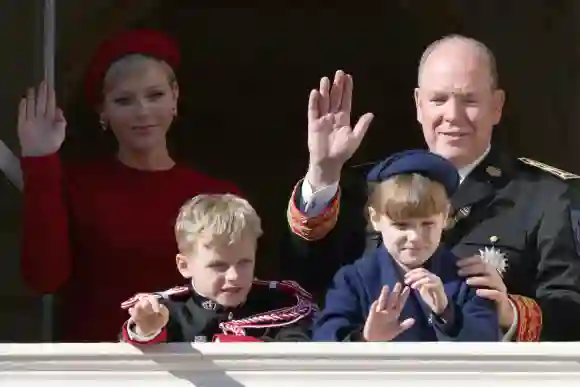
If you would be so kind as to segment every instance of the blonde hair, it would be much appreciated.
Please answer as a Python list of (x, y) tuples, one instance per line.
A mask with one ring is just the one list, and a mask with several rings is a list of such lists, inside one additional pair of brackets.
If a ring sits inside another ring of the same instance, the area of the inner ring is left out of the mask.
[(175, 234), (180, 254), (191, 254), (200, 240), (211, 245), (228, 246), (238, 241), (244, 236), (249, 236), (257, 239), (262, 235), (261, 220), (253, 207), (244, 199), (232, 194), (201, 194), (187, 201), (180, 209), (175, 226)]
[(396, 221), (400, 221), (412, 218), (423, 218), (442, 213), (448, 214), (450, 207), (450, 201), (443, 185), (422, 175), (413, 173), (413, 174), (398, 175), (371, 187), (371, 191), (369, 196), (368, 207), (373, 209), (375, 213), (384, 215)]
[(125, 78), (128, 74), (136, 71), (140, 71), (148, 65), (152, 63), (158, 64), (167, 74), (169, 84), (172, 85), (176, 82), (176, 77), (173, 69), (167, 62), (142, 54), (129, 54), (114, 62), (108, 69), (105, 75), (103, 83), (103, 92), (109, 89), (121, 79)]

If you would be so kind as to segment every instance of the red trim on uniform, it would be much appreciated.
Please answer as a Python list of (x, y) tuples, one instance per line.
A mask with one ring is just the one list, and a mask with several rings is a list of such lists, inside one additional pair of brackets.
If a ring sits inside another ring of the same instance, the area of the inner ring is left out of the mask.
[(508, 295), (509, 298), (515, 306), (517, 311), (518, 323), (516, 334), (516, 341), (521, 342), (538, 342), (540, 339), (541, 329), (542, 331), (543, 318), (541, 309), (537, 302), (531, 298), (519, 295)]
[(216, 334), (215, 336), (214, 334), (213, 342), (265, 342), (263, 341), (251, 336), (240, 336), (232, 335), (220, 334)]
[(331, 232), (337, 223), (340, 210), (340, 187), (337, 192), (333, 199), (322, 213), (314, 217), (308, 217), (304, 215), (296, 205), (296, 198), (297, 190), (301, 187), (302, 179), (295, 186), (291, 196), (287, 211), (287, 220), (292, 232), (296, 235), (308, 241), (314, 241), (322, 239)]
[(292, 325), (305, 318), (311, 315), (313, 311), (317, 309), (311, 300), (310, 294), (302, 289), (298, 284), (293, 281), (272, 281), (254, 280), (253, 284), (267, 287), (271, 289), (277, 289), (285, 293), (292, 295), (296, 298), (296, 304), (238, 319), (220, 323), (219, 327), (226, 335), (241, 336), (246, 336), (245, 329), (250, 328), (267, 328), (280, 327)]
[(126, 310), (130, 308), (136, 304), (140, 299), (146, 296), (153, 296), (158, 299), (162, 299), (170, 296), (188, 293), (192, 291), (189, 286), (178, 286), (166, 290), (161, 292), (149, 293), (137, 293), (132, 297), (125, 301), (121, 303), (121, 308)]
[(165, 326), (158, 335), (150, 339), (145, 341), (141, 341), (135, 340), (130, 338), (128, 328), (129, 320), (123, 324), (122, 331), (122, 337), (124, 342), (135, 345), (148, 345), (162, 343), (166, 342), (167, 336), (167, 332)]

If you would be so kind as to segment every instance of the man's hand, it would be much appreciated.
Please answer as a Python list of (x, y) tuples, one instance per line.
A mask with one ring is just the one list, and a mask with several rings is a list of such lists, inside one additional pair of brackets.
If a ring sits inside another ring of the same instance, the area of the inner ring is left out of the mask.
[(327, 77), (321, 79), (319, 89), (311, 90), (308, 107), (308, 147), (310, 156), (309, 169), (306, 178), (315, 190), (337, 182), (340, 177), (340, 172), (344, 164), (354, 153), (358, 149), (373, 118), (372, 113), (367, 113), (361, 116), (354, 128), (351, 128), (351, 115), (353, 80), (351, 76), (340, 70), (336, 72), (332, 88)]
[(500, 326), (505, 330), (510, 329), (515, 317), (508, 296), (506, 287), (501, 276), (495, 267), (485, 262), (478, 255), (460, 259), (457, 263), (459, 268), (458, 274), (463, 277), (468, 277), (466, 283), (470, 286), (477, 288), (476, 293), (479, 296), (496, 302), (498, 309)]

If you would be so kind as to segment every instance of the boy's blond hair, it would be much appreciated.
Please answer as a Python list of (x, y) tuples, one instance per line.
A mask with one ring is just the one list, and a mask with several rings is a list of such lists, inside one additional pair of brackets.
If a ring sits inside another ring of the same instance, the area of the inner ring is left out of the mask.
[(447, 215), (450, 209), (450, 201), (443, 185), (419, 174), (414, 173), (412, 174), (396, 175), (389, 179), (370, 187), (370, 191), (368, 207), (373, 209), (377, 214), (384, 215), (395, 221), (401, 221), (413, 218), (424, 218), (443, 213)]
[(180, 209), (175, 226), (175, 233), (179, 251), (183, 255), (191, 254), (195, 249), (196, 243), (201, 240), (211, 245), (228, 246), (238, 241), (245, 235), (257, 239), (262, 235), (261, 220), (253, 207), (244, 199), (232, 194), (201, 194), (187, 201)]

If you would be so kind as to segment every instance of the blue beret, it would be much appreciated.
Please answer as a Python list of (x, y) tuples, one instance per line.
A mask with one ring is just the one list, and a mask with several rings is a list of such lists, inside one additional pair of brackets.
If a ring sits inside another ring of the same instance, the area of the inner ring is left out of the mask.
[(408, 150), (394, 154), (385, 160), (373, 167), (367, 176), (367, 181), (379, 183), (397, 175), (417, 173), (424, 176), (443, 185), (449, 197), (453, 196), (459, 185), (459, 176), (457, 170), (453, 164), (446, 159), (434, 153), (424, 150)]

